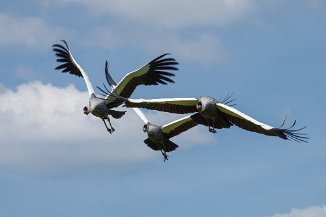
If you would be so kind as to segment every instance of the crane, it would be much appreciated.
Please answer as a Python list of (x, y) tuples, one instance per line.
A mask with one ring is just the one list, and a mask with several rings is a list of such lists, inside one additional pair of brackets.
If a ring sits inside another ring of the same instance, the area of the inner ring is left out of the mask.
[[(66, 41), (62, 40), (63, 44), (55, 44), (52, 46), (59, 64), (55, 69), (60, 70), (64, 73), (68, 73), (83, 78), (87, 87), (89, 95), (89, 103), (82, 109), (85, 115), (91, 114), (102, 119), (103, 122), (108, 132), (111, 133), (115, 130), (111, 124), (109, 116), (111, 116), (116, 119), (121, 118), (125, 113), (125, 111), (119, 111), (112, 109), (124, 103), (120, 99), (112, 96), (112, 94), (116, 94), (129, 98), (137, 86), (142, 85), (154, 85), (171, 83), (175, 83), (170, 77), (174, 76), (174, 74), (168, 71), (173, 70), (179, 70), (174, 66), (178, 64), (173, 58), (167, 58), (168, 53), (159, 56), (138, 69), (128, 73), (124, 77), (115, 87), (113, 93), (104, 97), (100, 97), (96, 95), (86, 72), (76, 61), (73, 56)], [(107, 126), (106, 121), (110, 124), (110, 128)]]

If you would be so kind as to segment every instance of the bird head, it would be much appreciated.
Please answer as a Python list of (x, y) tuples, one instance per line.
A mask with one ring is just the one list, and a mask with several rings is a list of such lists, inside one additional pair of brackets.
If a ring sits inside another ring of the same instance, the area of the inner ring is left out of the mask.
[(197, 108), (198, 112), (201, 112), (203, 108), (202, 102), (200, 101), (199, 100), (196, 106), (196, 110)]
[(148, 131), (148, 124), (145, 124), (143, 127), (143, 131), (146, 132)]
[(88, 114), (92, 112), (92, 110), (90, 106), (88, 105), (87, 107), (86, 105), (83, 109), (84, 114), (88, 115)]
[(207, 96), (202, 96), (197, 98), (198, 100), (196, 107), (196, 110), (197, 108), (198, 112), (200, 112), (204, 111), (208, 109), (209, 110), (213, 108), (215, 108), (215, 104), (217, 103), (217, 100), (211, 97)]

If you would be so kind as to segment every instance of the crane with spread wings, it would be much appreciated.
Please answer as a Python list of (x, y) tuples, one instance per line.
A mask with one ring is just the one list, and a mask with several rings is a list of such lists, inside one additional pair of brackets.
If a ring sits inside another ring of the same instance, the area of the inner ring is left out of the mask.
[[(109, 116), (111, 116), (116, 119), (121, 118), (125, 113), (125, 111), (121, 111), (113, 110), (113, 108), (117, 107), (123, 103), (120, 99), (112, 96), (112, 94), (124, 97), (130, 97), (137, 86), (142, 85), (154, 85), (171, 83), (175, 83), (170, 77), (175, 75), (169, 70), (178, 70), (175, 66), (179, 63), (174, 60), (176, 59), (165, 57), (169, 54), (164, 54), (159, 56), (143, 66), (136, 70), (128, 73), (124, 77), (114, 88), (111, 94), (106, 95), (104, 98), (96, 95), (86, 72), (77, 62), (70, 51), (66, 41), (62, 40), (63, 44), (55, 44), (52, 46), (56, 56), (57, 56), (57, 62), (61, 64), (54, 69), (60, 70), (64, 73), (68, 73), (83, 78), (87, 87), (89, 95), (89, 104), (82, 109), (86, 115), (91, 114), (102, 119), (108, 132), (111, 133), (115, 130), (112, 126)], [(106, 125), (105, 119), (109, 122), (110, 128)]]

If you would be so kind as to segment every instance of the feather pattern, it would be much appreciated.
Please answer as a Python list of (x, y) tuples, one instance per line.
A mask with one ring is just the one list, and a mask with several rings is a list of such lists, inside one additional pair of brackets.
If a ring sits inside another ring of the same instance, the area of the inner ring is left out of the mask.
[(62, 70), (62, 72), (67, 73), (67, 72), (71, 74), (75, 75), (79, 77), (83, 77), (83, 75), (81, 72), (80, 68), (76, 62), (73, 58), (69, 50), (69, 48), (67, 42), (64, 40), (62, 40), (66, 47), (63, 47), (65, 46), (59, 44), (55, 44), (52, 46), (56, 56), (57, 56), (57, 62), (62, 63), (54, 69), (58, 70)]
[(180, 134), (198, 125), (200, 123), (197, 121), (199, 117), (200, 119), (200, 114), (198, 113), (191, 115), (177, 120), (165, 125), (163, 125), (161, 129), (166, 138), (171, 138)]
[(61, 70), (63, 73), (67, 73), (78, 76), (79, 77), (83, 77), (83, 78), (85, 82), (90, 96), (94, 93), (94, 90), (86, 73), (82, 67), (76, 62), (69, 49), (67, 42), (64, 40), (62, 40), (65, 46), (64, 46), (60, 44), (56, 44), (52, 45), (53, 49), (54, 52), (57, 57), (57, 62), (60, 63), (55, 69), (57, 70)]
[(170, 54), (166, 53), (154, 59), (147, 64), (136, 70), (127, 74), (116, 86), (114, 89), (114, 92), (119, 95), (126, 98), (130, 97), (133, 92), (137, 86), (142, 85), (156, 85), (160, 84), (175, 83), (170, 77), (174, 76), (175, 74), (168, 71), (174, 70), (178, 70), (178, 68), (174, 66), (179, 64), (174, 58), (166, 58), (166, 56)]

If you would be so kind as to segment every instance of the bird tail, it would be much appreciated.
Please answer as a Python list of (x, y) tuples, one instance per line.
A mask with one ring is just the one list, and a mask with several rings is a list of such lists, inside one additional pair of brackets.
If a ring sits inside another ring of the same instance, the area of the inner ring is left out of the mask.
[(165, 152), (169, 152), (173, 151), (180, 146), (178, 146), (178, 145), (173, 142), (169, 140), (167, 140), (163, 143), (165, 144), (163, 148), (163, 149)]
[[(164, 144), (163, 151), (168, 152), (170, 152), (174, 150), (179, 146), (177, 145), (171, 141), (167, 139), (164, 142)], [(148, 138), (144, 140), (144, 143), (148, 145), (147, 146), (156, 151), (162, 150), (162, 146), (154, 142), (153, 142)]]
[(112, 117), (116, 119), (120, 119), (126, 112), (127, 111), (121, 111), (111, 110), (110, 113)]

